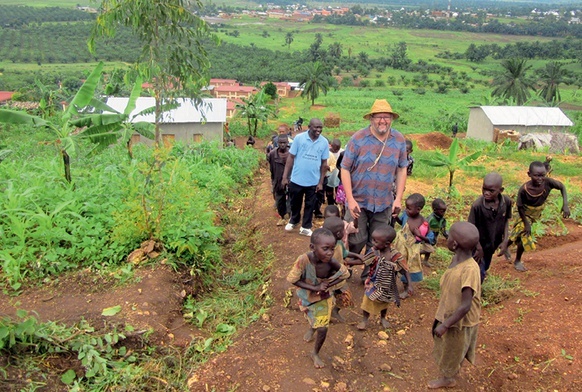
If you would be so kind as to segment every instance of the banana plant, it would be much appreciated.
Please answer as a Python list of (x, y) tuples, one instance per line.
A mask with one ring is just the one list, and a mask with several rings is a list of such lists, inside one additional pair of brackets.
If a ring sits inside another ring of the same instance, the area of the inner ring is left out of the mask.
[(458, 155), (459, 151), (459, 143), (457, 138), (454, 138), (449, 149), (449, 154), (445, 155), (440, 151), (436, 150), (433, 158), (427, 159), (420, 158), (419, 161), (434, 167), (446, 167), (449, 172), (449, 194), (453, 189), (453, 181), (455, 172), (458, 170), (470, 172), (482, 171), (484, 168), (481, 166), (471, 166), (470, 164), (476, 160), (481, 154), (481, 150), (460, 159)]
[[(19, 111), (0, 109), (0, 122), (12, 124), (23, 124), (36, 127), (44, 127), (51, 131), (53, 138), (48, 142), (56, 146), (63, 161), (65, 178), (70, 184), (71, 180), (70, 158), (78, 153), (81, 140), (89, 140), (94, 146), (93, 152), (96, 152), (116, 142), (119, 138), (122, 125), (129, 117), (129, 113), (133, 110), (137, 96), (133, 97), (133, 107), (131, 107), (131, 99), (124, 113), (118, 113), (94, 97), (95, 91), (100, 80), (104, 63), (100, 62), (91, 73), (75, 95), (66, 109), (51, 121)], [(93, 113), (97, 111), (106, 111), (110, 113)]]

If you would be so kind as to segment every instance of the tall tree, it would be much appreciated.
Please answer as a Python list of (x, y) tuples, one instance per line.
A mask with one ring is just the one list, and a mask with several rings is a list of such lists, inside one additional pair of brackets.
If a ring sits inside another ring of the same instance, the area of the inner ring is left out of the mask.
[(335, 43), (330, 44), (328, 48), (328, 54), (332, 57), (338, 59), (340, 59), (343, 51), (342, 44), (338, 42), (333, 42)]
[(207, 23), (185, 6), (187, 5), (199, 10), (202, 6), (201, 0), (103, 0), (100, 7), (101, 12), (98, 16), (89, 41), (89, 49), (94, 52), (96, 38), (102, 36), (112, 36), (122, 25), (131, 29), (141, 44), (141, 52), (137, 64), (138, 73), (146, 80), (151, 81), (156, 102), (155, 115), (155, 139), (158, 146), (163, 146), (160, 128), (163, 104), (179, 95), (186, 95), (193, 99), (196, 106), (201, 105), (200, 89), (209, 83), (209, 63), (202, 39), (209, 37), (216, 40), (215, 36), (210, 34)]
[(329, 72), (321, 62), (306, 63), (302, 69), (302, 74), (300, 80), (301, 85), (303, 86), (303, 90), (301, 96), (311, 100), (313, 106), (315, 101), (319, 96), (321, 91), (325, 96), (330, 86), (329, 79), (330, 75)]
[(407, 51), (407, 45), (405, 41), (402, 41), (396, 44), (395, 43), (393, 50), (391, 54), (391, 64), (394, 69), (401, 69), (405, 70), (409, 65), (412, 61), (408, 58)]
[(294, 35), (293, 32), (289, 31), (291, 32), (287, 32), (285, 38), (285, 42), (287, 45), (289, 50), (290, 48), (290, 46), (294, 39)]
[(545, 68), (541, 70), (541, 79), (540, 79), (542, 86), (541, 90), (539, 94), (548, 104), (555, 104), (562, 100), (559, 90), (559, 85), (565, 82), (565, 71), (560, 63), (552, 61), (546, 64)]
[(499, 74), (494, 79), (492, 83), (494, 89), (491, 95), (501, 97), (508, 100), (513, 98), (517, 105), (522, 105), (527, 102), (530, 96), (530, 90), (534, 90), (534, 82), (528, 77), (527, 72), (532, 66), (527, 64), (527, 60), (518, 58), (510, 58), (502, 60), (501, 64), (503, 68)]

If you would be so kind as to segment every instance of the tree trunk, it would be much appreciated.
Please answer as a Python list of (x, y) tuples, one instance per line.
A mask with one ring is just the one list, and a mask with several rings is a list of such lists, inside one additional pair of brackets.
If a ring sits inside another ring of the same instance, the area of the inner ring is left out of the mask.
[(454, 170), (449, 172), (449, 189), (451, 189), (453, 185), (453, 179), (455, 170), (454, 172)]
[(133, 159), (132, 145), (131, 138), (127, 143), (127, 149), (130, 161), (131, 160)]
[(157, 148), (161, 148), (163, 145), (163, 140), (160, 129), (161, 113), (162, 115), (161, 106), (161, 92), (159, 88), (155, 88), (155, 93), (154, 91), (155, 99), (155, 143)]
[(65, 177), (66, 179), (70, 184), (72, 180), (71, 178), (70, 163), (70, 158), (67, 152), (63, 149), (61, 152), (63, 158)]

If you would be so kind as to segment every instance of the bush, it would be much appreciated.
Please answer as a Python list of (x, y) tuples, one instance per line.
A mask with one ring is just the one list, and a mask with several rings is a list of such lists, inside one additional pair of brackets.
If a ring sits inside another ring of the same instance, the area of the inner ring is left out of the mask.
[(370, 86), (370, 82), (371, 81), (367, 80), (364, 79), (360, 81), (359, 86), (363, 88), (366, 88)]
[(385, 87), (386, 84), (385, 83), (383, 80), (376, 80), (374, 84), (375, 87)]
[(423, 95), (427, 92), (426, 91), (424, 88), (418, 88), (411, 90), (416, 93), (416, 94)]

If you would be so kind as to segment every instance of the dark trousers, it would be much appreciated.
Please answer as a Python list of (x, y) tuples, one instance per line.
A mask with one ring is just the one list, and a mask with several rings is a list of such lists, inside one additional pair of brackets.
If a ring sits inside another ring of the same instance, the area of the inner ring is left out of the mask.
[(275, 200), (276, 206), (278, 213), (281, 218), (284, 218), (285, 214), (291, 213), (290, 212), (290, 202), (286, 191), (284, 190), (278, 190), (273, 193)]
[(327, 205), (335, 205), (335, 199), (336, 187), (332, 187), (326, 186), (325, 188), (325, 192), (327, 201)]
[[(382, 225), (388, 225), (390, 222), (392, 209), (391, 207), (381, 212), (374, 212), (361, 208), (360, 216), (358, 220), (358, 233), (350, 234), (349, 239), (349, 252), (360, 253), (366, 245), (366, 253), (373, 247), (371, 237), (372, 232), (378, 227)], [(361, 276), (362, 283), (364, 282), (369, 275), (369, 266), (365, 266)], [(346, 221), (354, 221), (348, 209), (346, 212)]]
[(303, 214), (302, 228), (311, 229), (312, 225), (313, 213), (316, 202), (316, 186), (306, 187), (290, 182), (288, 188), (291, 207), (291, 217), (289, 222), (292, 224), (296, 224), (300, 222), (301, 218), (301, 208), (305, 199)]
[(481, 282), (483, 282), (485, 278), (486, 274), (486, 273), (490, 267), (490, 266), (494, 252), (493, 253), (489, 252), (485, 252), (482, 258), (479, 262), (480, 271), (481, 277)]

